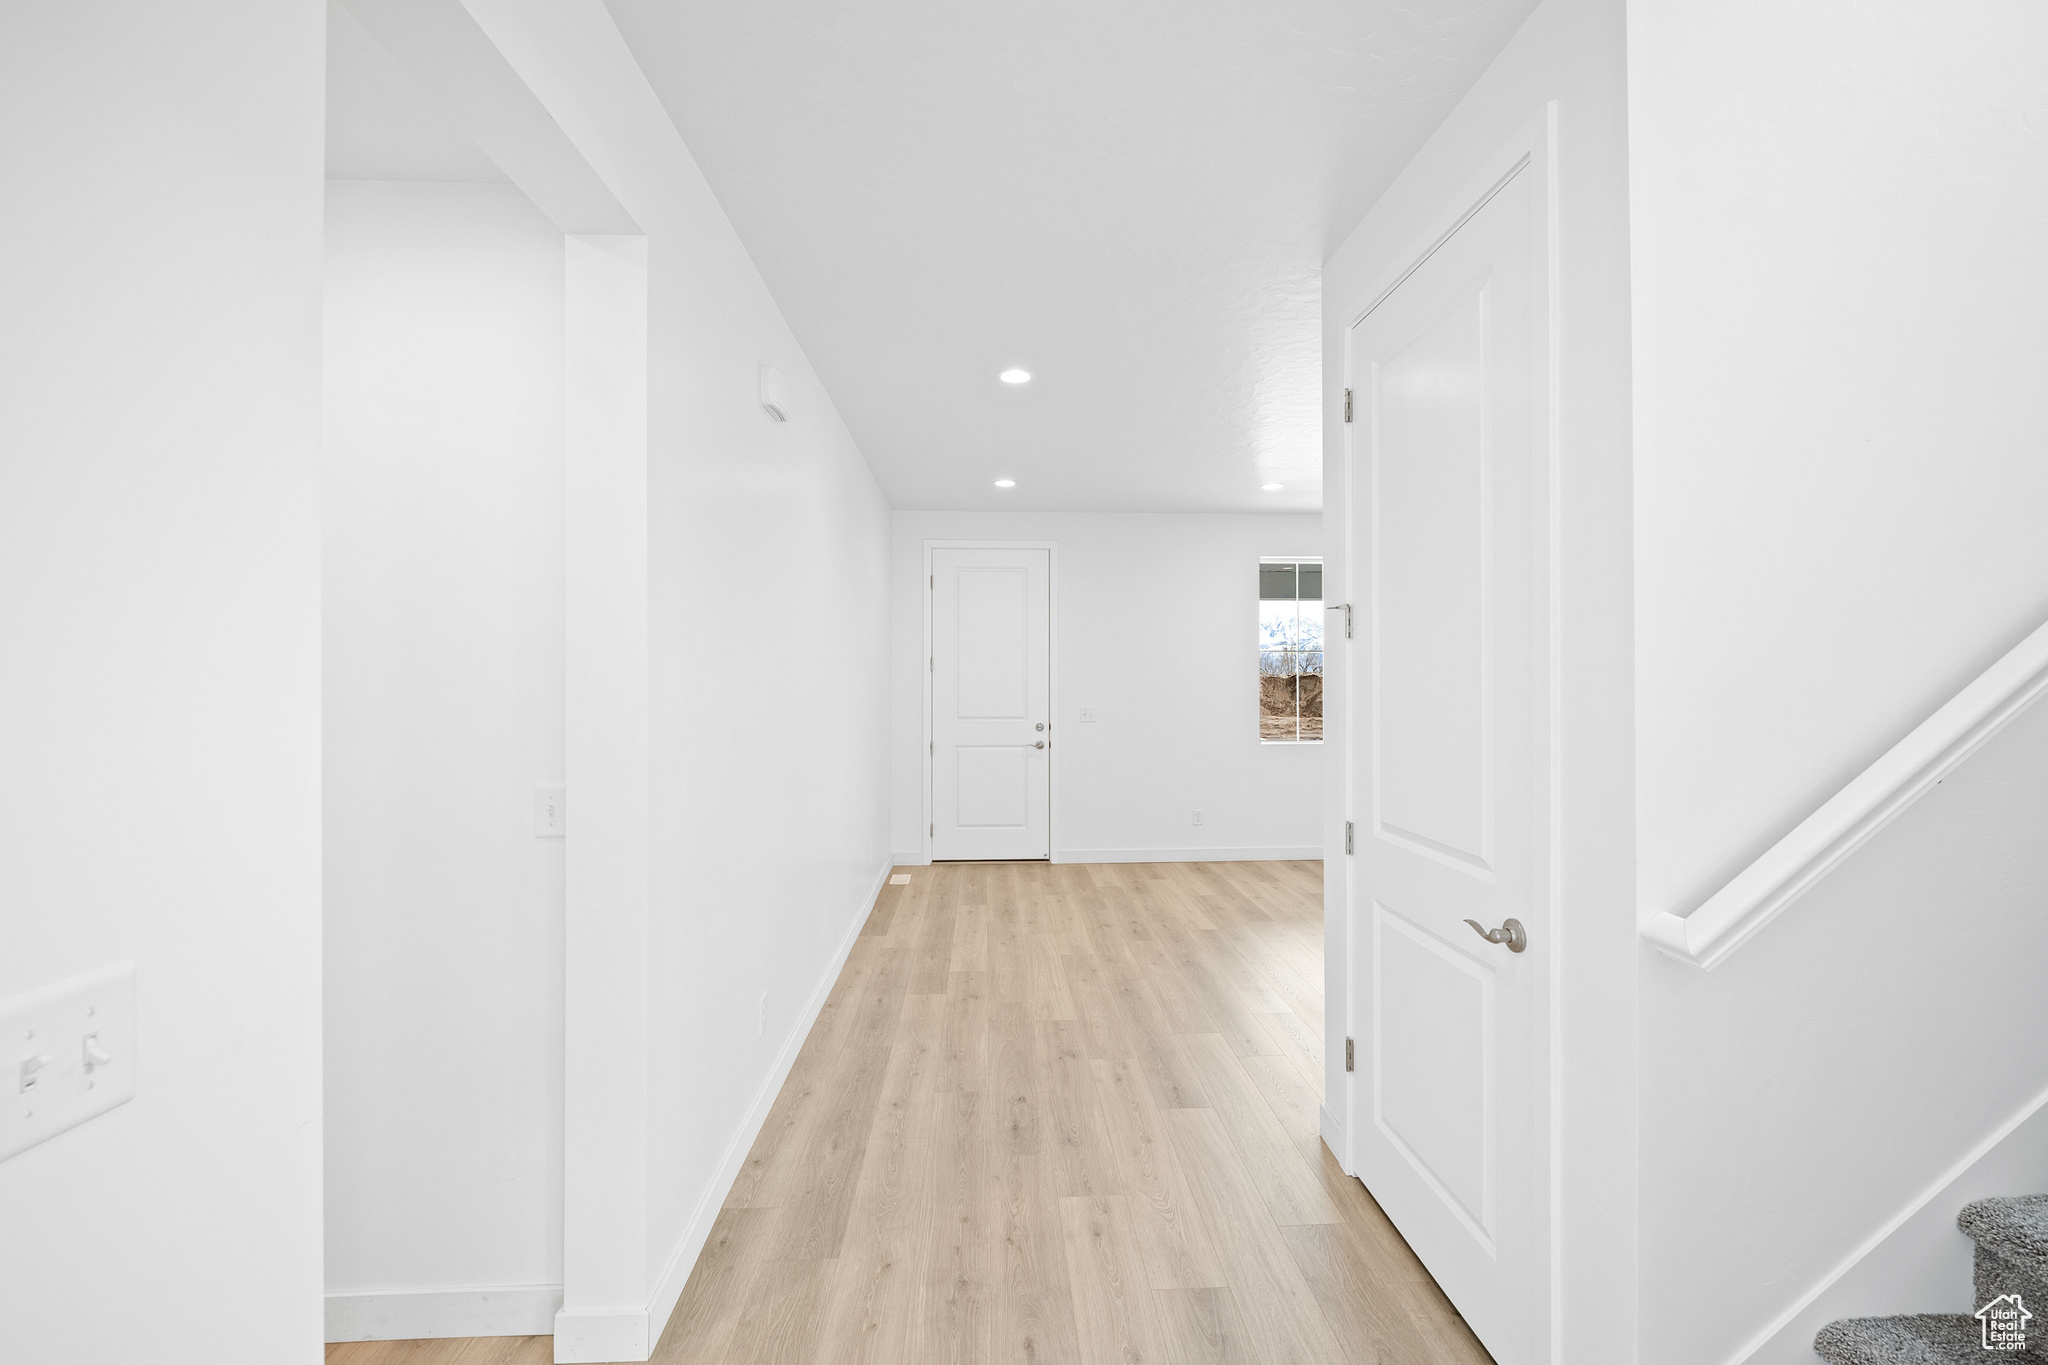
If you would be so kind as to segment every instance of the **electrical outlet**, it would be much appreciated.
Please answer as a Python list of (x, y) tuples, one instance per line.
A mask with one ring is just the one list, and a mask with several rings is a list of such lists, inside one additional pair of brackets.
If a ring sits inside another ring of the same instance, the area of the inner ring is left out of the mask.
[(1079, 711), (1078, 718), (1080, 723), (1097, 723), (1096, 709), (1092, 707), (1081, 707)]
[(1193, 812), (1193, 824), (1200, 827), (1203, 823), (1203, 812), (1198, 809)]

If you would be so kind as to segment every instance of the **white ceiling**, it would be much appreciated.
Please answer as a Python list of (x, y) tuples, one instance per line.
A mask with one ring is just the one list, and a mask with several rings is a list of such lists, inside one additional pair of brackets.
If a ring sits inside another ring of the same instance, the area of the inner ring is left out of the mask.
[[(1105, 510), (1312, 509), (1320, 506), (1319, 267), (1512, 34), (1535, 0), (1183, 0), (1177, 4), (1100, 0), (997, 5), (945, 0), (750, 0), (743, 4), (606, 0), (888, 493), (897, 507)], [(1031, 384), (1012, 389), (995, 376), (1011, 364), (1034, 372)]]
[(502, 182), (508, 178), (460, 129), (434, 98), (339, 4), (328, 5), (326, 174), (329, 179)]

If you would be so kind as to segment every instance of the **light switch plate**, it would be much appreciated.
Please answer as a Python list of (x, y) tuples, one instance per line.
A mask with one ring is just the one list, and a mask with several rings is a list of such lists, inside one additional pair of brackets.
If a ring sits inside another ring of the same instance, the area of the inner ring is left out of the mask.
[(534, 836), (540, 838), (563, 838), (566, 832), (566, 813), (565, 786), (561, 784), (536, 784), (534, 791)]
[(4, 1160), (130, 1100), (135, 1092), (137, 1042), (134, 965), (126, 962), (0, 1004), (0, 1100), (0, 1160)]

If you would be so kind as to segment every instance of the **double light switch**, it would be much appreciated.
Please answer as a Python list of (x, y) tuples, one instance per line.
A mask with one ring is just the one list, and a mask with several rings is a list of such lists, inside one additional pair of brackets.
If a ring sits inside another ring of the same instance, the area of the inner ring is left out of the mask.
[(0, 1161), (132, 1099), (135, 1086), (135, 977), (133, 964), (123, 964), (58, 984), (0, 1004), (0, 1062), (7, 1062), (0, 1114)]

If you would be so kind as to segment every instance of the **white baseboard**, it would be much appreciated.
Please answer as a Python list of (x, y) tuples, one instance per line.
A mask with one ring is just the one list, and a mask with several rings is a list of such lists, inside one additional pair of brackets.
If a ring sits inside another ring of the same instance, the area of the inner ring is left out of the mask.
[(558, 1311), (553, 1318), (554, 1358), (556, 1362), (615, 1362), (648, 1360), (658, 1332), (650, 1332), (648, 1311), (643, 1310)]
[(1964, 1204), (1986, 1197), (2039, 1193), (2048, 1167), (2048, 1092), (2044, 1090), (1906, 1204), (1780, 1316), (1729, 1357), (1725, 1365), (1805, 1365), (1813, 1360), (1812, 1339), (1823, 1325), (1838, 1318), (1936, 1312), (1971, 1313), (1975, 1308), (1972, 1279), (1973, 1242), (1957, 1227), (1956, 1218)]
[(554, 1330), (554, 1321), (562, 1300), (562, 1285), (552, 1284), (424, 1291), (330, 1293), (325, 1298), (325, 1340), (331, 1343), (374, 1340), (544, 1335)]
[(1063, 849), (1057, 852), (1054, 861), (1064, 863), (1201, 862), (1228, 861), (1318, 861), (1324, 858), (1325, 849), (1318, 845), (1220, 848), (1084, 849)]
[(908, 851), (898, 851), (892, 854), (894, 866), (929, 866), (931, 861), (921, 850), (912, 850)]
[(1337, 1159), (1340, 1167), (1348, 1176), (1356, 1173), (1352, 1170), (1342, 1122), (1325, 1103), (1319, 1107), (1320, 1114), (1319, 1131), (1325, 1144)]
[(645, 1311), (555, 1313), (555, 1361), (559, 1362), (646, 1361), (666, 1326), (723, 1205), (803, 1045), (894, 867), (896, 863), (881, 867), (805, 1007), (726, 1150), (716, 1175), (704, 1194), (661, 1275)]

